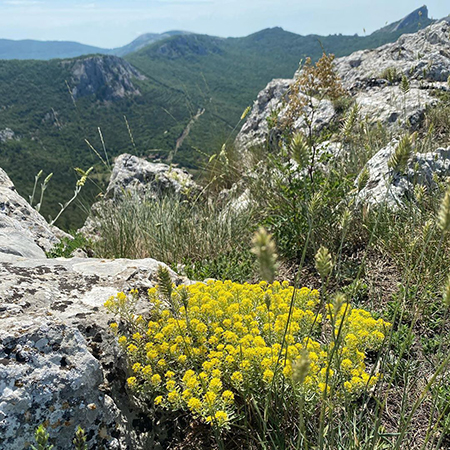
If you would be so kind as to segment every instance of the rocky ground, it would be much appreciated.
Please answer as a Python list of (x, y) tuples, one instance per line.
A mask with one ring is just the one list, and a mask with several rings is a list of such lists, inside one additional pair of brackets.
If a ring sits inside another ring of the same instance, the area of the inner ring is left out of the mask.
[[(15, 450), (27, 448), (33, 442), (35, 428), (42, 423), (46, 424), (56, 449), (67, 449), (78, 424), (84, 428), (88, 437), (89, 448), (147, 448), (156, 444), (152, 435), (144, 433), (137, 436), (133, 424), (137, 410), (130, 402), (124, 389), (125, 367), (108, 324), (112, 319), (103, 307), (104, 301), (121, 290), (139, 289), (144, 299), (147, 289), (155, 284), (155, 273), (160, 263), (152, 259), (134, 260), (102, 260), (93, 258), (47, 259), (45, 253), (65, 234), (48, 224), (15, 190), (11, 181), (4, 172), (0, 172), (0, 448)], [(171, 272), (174, 282), (186, 281)], [(149, 308), (143, 301), (142, 309)]]

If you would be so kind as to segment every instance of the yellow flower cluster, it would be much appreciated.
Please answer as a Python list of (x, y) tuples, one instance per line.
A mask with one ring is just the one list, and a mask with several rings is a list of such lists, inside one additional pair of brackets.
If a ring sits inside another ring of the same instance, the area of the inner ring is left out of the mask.
[[(322, 317), (318, 291), (305, 288), (295, 290), (287, 282), (279, 283), (239, 284), (228, 281), (211, 281), (174, 289), (170, 304), (165, 306), (158, 297), (158, 288), (149, 289), (150, 302), (155, 306), (149, 322), (128, 313), (133, 331), (129, 337), (119, 336), (119, 342), (129, 357), (133, 374), (128, 380), (129, 387), (142, 393), (151, 395), (156, 405), (175, 410), (188, 410), (194, 415), (215, 426), (224, 427), (236, 416), (237, 405), (250, 396), (259, 399), (278, 386), (288, 386), (292, 395), (305, 394), (311, 399), (319, 397), (332, 386), (339, 386), (338, 395), (355, 395), (374, 385), (379, 375), (366, 373), (365, 351), (379, 349), (383, 342), (388, 324), (381, 319), (376, 320), (366, 311), (352, 308), (347, 302), (338, 308), (326, 304), (327, 316)], [(123, 292), (110, 299), (106, 305), (112, 312), (127, 312)], [(299, 377), (297, 367), (302, 367), (305, 373)], [(298, 364), (307, 359), (309, 364)]]

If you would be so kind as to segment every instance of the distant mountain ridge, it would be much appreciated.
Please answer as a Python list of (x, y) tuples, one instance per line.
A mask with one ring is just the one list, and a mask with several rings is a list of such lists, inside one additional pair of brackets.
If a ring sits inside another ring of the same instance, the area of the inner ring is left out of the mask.
[(97, 54), (102, 54), (120, 56), (124, 56), (140, 49), (155, 42), (175, 36), (192, 33), (174, 30), (163, 33), (147, 33), (140, 36), (125, 46), (111, 49), (107, 49), (69, 41), (49, 41), (27, 40), (18, 40), (0, 39), (0, 59), (8, 60), (13, 59), (24, 60), (28, 59), (43, 60), (72, 58), (86, 55)]
[[(149, 45), (175, 37), (186, 36), (196, 34), (185, 31), (174, 30), (162, 33), (147, 33), (140, 36), (125, 46), (108, 49), (82, 44), (76, 42), (58, 41), (14, 40), (0, 39), (0, 59), (31, 59), (42, 60), (71, 58), (91, 54), (102, 54), (113, 55), (122, 57), (141, 50)], [(374, 46), (379, 44), (380, 40), (387, 39), (390, 34), (394, 40), (404, 33), (415, 32), (429, 25), (434, 21), (428, 18), (428, 9), (425, 5), (409, 14), (405, 17), (378, 30), (366, 37), (372, 37)], [(253, 36), (257, 38), (258, 34), (271, 30), (276, 34), (281, 31), (287, 33), (281, 27), (274, 27), (243, 38), (227, 38), (231, 39), (243, 39)], [(307, 39), (313, 37), (325, 40), (331, 36), (311, 35), (303, 36), (295, 33), (290, 34), (300, 39)], [(173, 55), (177, 53), (173, 47), (173, 43), (169, 43), (164, 50)], [(181, 39), (180, 43), (189, 44), (189, 42)], [(208, 36), (212, 39), (225, 39), (212, 36)], [(355, 36), (342, 36), (350, 38)]]
[(45, 60), (59, 58), (70, 58), (88, 54), (104, 53), (104, 49), (75, 42), (61, 41), (48, 41), (26, 40), (16, 40), (0, 39), (0, 59), (6, 60), (13, 59), (25, 60), (28, 59)]

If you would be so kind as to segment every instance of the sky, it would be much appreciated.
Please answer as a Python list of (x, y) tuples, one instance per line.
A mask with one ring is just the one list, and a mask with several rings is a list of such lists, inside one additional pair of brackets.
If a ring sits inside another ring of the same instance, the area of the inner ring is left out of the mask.
[[(181, 30), (226, 37), (231, 36), (244, 36), (268, 27), (281, 26), (286, 30), (301, 34), (360, 34), (369, 33), (403, 17), (424, 4), (422, 0), (197, 0), (0, 0), (0, 38), (13, 39), (69, 40), (106, 48), (113, 48), (127, 44), (141, 34), (149, 32), (159, 33), (171, 30)], [(441, 18), (450, 14), (450, 0), (427, 0), (430, 17)]]

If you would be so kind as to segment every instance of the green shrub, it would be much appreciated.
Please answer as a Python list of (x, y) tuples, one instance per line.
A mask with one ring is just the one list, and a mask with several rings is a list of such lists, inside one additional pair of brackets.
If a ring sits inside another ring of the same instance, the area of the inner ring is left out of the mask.
[(60, 257), (69, 258), (73, 256), (74, 251), (80, 249), (85, 250), (91, 247), (92, 244), (83, 234), (76, 232), (73, 233), (73, 238), (65, 237), (62, 238), (59, 243), (54, 246), (47, 254), (47, 258), (55, 258)]
[(379, 78), (384, 79), (388, 81), (392, 84), (398, 82), (402, 80), (402, 74), (398, 71), (396, 67), (389, 67), (385, 69), (384, 69), (382, 73), (379, 76)]

